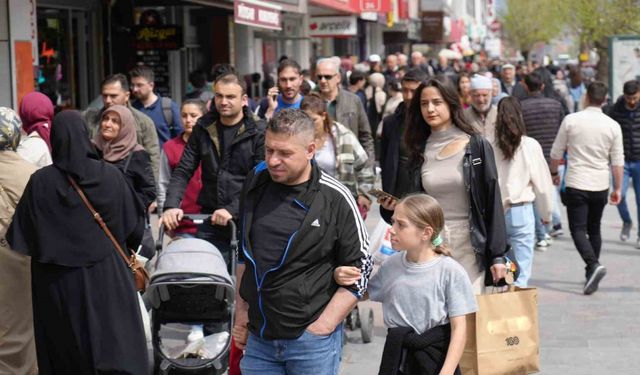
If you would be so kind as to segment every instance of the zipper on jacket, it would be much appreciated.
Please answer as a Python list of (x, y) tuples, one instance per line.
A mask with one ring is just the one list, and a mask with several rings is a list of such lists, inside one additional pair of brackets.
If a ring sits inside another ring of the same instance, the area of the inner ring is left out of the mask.
[(243, 219), (243, 243), (242, 241), (243, 252), (248, 259), (252, 262), (254, 269), (254, 274), (257, 287), (259, 308), (261, 315), (263, 319), (263, 323), (260, 332), (260, 337), (264, 339), (264, 331), (266, 328), (267, 322), (267, 318), (263, 308), (262, 299), (262, 286), (266, 276), (269, 272), (275, 271), (282, 267), (288, 253), (290, 246), (298, 231), (296, 231), (291, 235), (289, 239), (283, 255), (280, 262), (277, 266), (270, 269), (265, 272), (260, 280), (258, 280), (257, 266), (254, 260), (247, 251), (244, 240), (245, 236), (245, 222)]

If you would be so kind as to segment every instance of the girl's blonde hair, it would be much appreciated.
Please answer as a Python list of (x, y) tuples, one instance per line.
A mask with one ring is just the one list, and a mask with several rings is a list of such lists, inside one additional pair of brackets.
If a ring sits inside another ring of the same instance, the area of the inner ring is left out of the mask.
[[(408, 195), (400, 200), (398, 205), (402, 205), (406, 210), (407, 217), (410, 222), (421, 230), (430, 227), (434, 230), (430, 240), (432, 243), (437, 237), (442, 235), (445, 221), (443, 211), (436, 199), (426, 194), (420, 193)], [(451, 256), (450, 250), (443, 242), (439, 245), (434, 247), (435, 252), (442, 255)]]

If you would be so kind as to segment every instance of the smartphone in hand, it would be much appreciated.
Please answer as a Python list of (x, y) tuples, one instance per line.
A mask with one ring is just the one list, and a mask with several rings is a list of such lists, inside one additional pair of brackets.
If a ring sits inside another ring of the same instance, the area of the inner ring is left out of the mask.
[(378, 199), (383, 198), (390, 198), (396, 201), (400, 199), (394, 196), (389, 193), (382, 191), (384, 190), (376, 189), (375, 188), (370, 190), (367, 193), (372, 195)]

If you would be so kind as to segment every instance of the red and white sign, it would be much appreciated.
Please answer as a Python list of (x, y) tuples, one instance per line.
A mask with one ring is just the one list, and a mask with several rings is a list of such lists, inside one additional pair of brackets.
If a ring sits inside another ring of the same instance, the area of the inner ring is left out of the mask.
[(356, 16), (327, 16), (325, 17), (311, 17), (309, 23), (309, 36), (314, 37), (345, 37), (357, 35), (357, 20)]
[(374, 12), (378, 13), (387, 12), (392, 11), (391, 0), (359, 0), (359, 12)]
[(310, 4), (343, 12), (352, 13), (358, 13), (359, 9), (356, 5), (359, 0), (309, 0)]
[(281, 30), (281, 7), (264, 2), (255, 0), (234, 0), (234, 19), (235, 23), (251, 26), (276, 30)]

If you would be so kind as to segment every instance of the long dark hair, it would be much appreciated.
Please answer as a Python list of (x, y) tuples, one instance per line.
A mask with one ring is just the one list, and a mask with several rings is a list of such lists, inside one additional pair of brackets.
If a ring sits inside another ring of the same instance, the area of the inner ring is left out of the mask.
[(464, 114), (462, 105), (459, 98), (457, 89), (448, 78), (441, 76), (436, 76), (421, 83), (416, 90), (408, 109), (406, 121), (406, 129), (404, 137), (404, 142), (410, 154), (409, 159), (411, 164), (422, 164), (424, 161), (423, 153), (427, 140), (431, 133), (431, 128), (426, 122), (421, 113), (421, 95), (424, 89), (428, 87), (433, 87), (437, 89), (448, 106), (451, 114), (452, 124), (467, 134), (472, 135), (476, 133), (474, 127), (469, 123)]
[(498, 110), (495, 129), (497, 145), (503, 153), (506, 160), (512, 160), (516, 151), (521, 143), (522, 136), (526, 135), (526, 130), (522, 114), (522, 110), (519, 100), (510, 96), (501, 99), (498, 105)]

